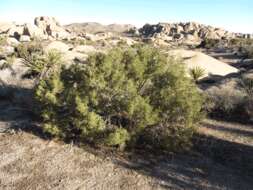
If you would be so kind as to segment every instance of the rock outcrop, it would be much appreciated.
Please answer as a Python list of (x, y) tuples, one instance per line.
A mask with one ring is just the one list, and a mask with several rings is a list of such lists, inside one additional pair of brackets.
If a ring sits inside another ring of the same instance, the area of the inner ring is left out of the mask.
[(19, 41), (24, 42), (30, 41), (29, 40), (29, 38), (35, 38), (43, 40), (52, 39), (67, 39), (71, 37), (71, 33), (69, 32), (57, 22), (55, 18), (51, 17), (36, 17), (34, 21), (34, 24), (28, 24), (18, 25), (14, 23), (0, 23), (0, 34), (9, 37), (14, 38)]
[(36, 17), (34, 21), (34, 24), (39, 28), (47, 35), (57, 39), (66, 39), (70, 37), (71, 36), (69, 32), (62, 27), (61, 26), (56, 20), (54, 17), (46, 17), (42, 16), (40, 17)]
[(166, 41), (175, 41), (187, 44), (199, 44), (202, 40), (207, 39), (228, 39), (233, 38), (237, 35), (233, 33), (231, 33), (222, 29), (204, 25), (193, 22), (190, 22), (186, 23), (161, 23), (154, 25), (147, 24), (138, 30), (143, 38), (149, 38), (153, 40), (154, 41), (158, 39), (160, 39)]

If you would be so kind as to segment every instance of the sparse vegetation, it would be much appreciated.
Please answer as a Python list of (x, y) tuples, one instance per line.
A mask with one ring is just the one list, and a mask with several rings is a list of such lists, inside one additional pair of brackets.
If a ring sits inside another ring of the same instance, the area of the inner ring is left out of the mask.
[(190, 143), (190, 139), (198, 122), (201, 118), (202, 96), (198, 91), (194, 83), (186, 76), (184, 68), (174, 60), (171, 59), (168, 61), (167, 57), (155, 49), (147, 47), (139, 47), (125, 50), (115, 49), (106, 54), (99, 53), (89, 57), (86, 65), (74, 65), (69, 68), (63, 68), (59, 72), (55, 72), (40, 82), (36, 89), (35, 97), (38, 103), (38, 109), (45, 124), (44, 127), (45, 131), (53, 135), (65, 138), (72, 138), (73, 136), (77, 139), (98, 143), (122, 146), (131, 144), (134, 145), (142, 135), (144, 129), (152, 129), (152, 126), (158, 126), (164, 131), (162, 139), (166, 136), (166, 141), (160, 140), (158, 135), (156, 141), (164, 144), (155, 144), (161, 148), (168, 148), (176, 150), (187, 148)]
[(235, 116), (243, 116), (243, 107), (245, 100), (245, 96), (247, 95), (241, 91), (232, 89), (229, 87), (225, 87), (223, 88), (215, 88), (208, 92), (208, 99), (207, 106), (208, 112), (212, 114), (210, 115), (217, 116), (223, 118), (232, 118)]
[(243, 78), (241, 83), (243, 88), (247, 95), (246, 97), (245, 104), (245, 109), (248, 116), (251, 121), (253, 118), (253, 79), (251, 78)]
[(237, 89), (236, 90), (229, 87), (229, 86), (221, 88), (214, 88), (213, 90), (209, 91), (208, 92), (208, 100), (206, 104), (207, 105), (206, 107), (209, 113), (213, 116), (225, 119), (232, 119), (237, 121), (246, 122), (252, 120), (253, 116), (253, 80), (248, 78), (242, 78), (240, 84), (241, 87)]
[(7, 38), (2, 36), (0, 36), (0, 46), (2, 46), (6, 44), (6, 42)]

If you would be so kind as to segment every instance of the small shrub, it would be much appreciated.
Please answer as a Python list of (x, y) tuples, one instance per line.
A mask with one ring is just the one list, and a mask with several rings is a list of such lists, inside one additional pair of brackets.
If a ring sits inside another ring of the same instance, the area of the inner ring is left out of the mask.
[(247, 95), (245, 103), (245, 108), (246, 112), (248, 115), (250, 120), (253, 120), (253, 79), (251, 78), (242, 78), (241, 82), (243, 89)]
[[(203, 99), (192, 80), (187, 77), (183, 65), (172, 59), (168, 59), (165, 55), (153, 48), (136, 46), (125, 50), (117, 48), (109, 51), (107, 54), (98, 53), (89, 57), (86, 64), (80, 65), (73, 65), (68, 68), (63, 67), (57, 72), (52, 72), (46, 77), (41, 80), (35, 91), (35, 98), (39, 106), (37, 111), (41, 116), (45, 124), (44, 130), (52, 134), (64, 138), (73, 138), (96, 143), (104, 142), (108, 145), (115, 146), (135, 145), (144, 133), (144, 129), (152, 129), (152, 126), (158, 126), (164, 131), (163, 136), (158, 136), (158, 141), (163, 143), (156, 146), (163, 148), (173, 148), (174, 150), (188, 147), (192, 135), (196, 126), (200, 119)], [(165, 140), (159, 140), (161, 138)]]
[(190, 70), (190, 74), (194, 81), (196, 82), (205, 75), (205, 69), (204, 69), (200, 67), (197, 66), (191, 69)]
[(29, 70), (26, 76), (37, 76), (38, 79), (44, 78), (49, 72), (53, 72), (56, 68), (54, 67), (57, 67), (61, 65), (62, 59), (61, 53), (55, 50), (52, 50), (48, 52), (44, 52), (43, 49), (42, 45), (40, 41), (35, 40), (31, 42), (27, 43), (20, 44), (17, 48), (16, 52), (18, 57), (22, 58), (22, 60), (23, 64), (29, 68)]
[(43, 49), (42, 42), (37, 40), (35, 40), (33, 41), (19, 44), (16, 48), (16, 53), (18, 58), (19, 57), (25, 59), (29, 59), (32, 55), (36, 54), (40, 55), (43, 54)]
[(214, 89), (208, 91), (206, 105), (207, 112), (213, 116), (225, 119), (232, 119), (230, 118), (236, 119), (236, 116), (238, 120), (245, 116), (245, 109), (244, 111), (245, 100), (246, 94), (242, 91), (233, 89), (229, 87), (224, 87), (222, 88), (212, 88)]
[(244, 49), (245, 53), (245, 57), (249, 58), (253, 58), (253, 45), (249, 46), (245, 46)]
[(221, 42), (221, 40), (217, 39), (207, 39), (203, 40), (199, 46), (202, 48), (207, 48), (208, 49), (218, 47)]
[(242, 86), (244, 90), (247, 94), (248, 96), (252, 96), (253, 98), (253, 79), (249, 78), (242, 78), (241, 83)]

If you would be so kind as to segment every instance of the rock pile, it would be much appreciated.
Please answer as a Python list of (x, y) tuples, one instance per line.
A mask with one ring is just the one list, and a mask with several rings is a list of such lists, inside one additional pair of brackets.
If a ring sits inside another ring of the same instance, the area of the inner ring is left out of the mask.
[(55, 18), (51, 17), (45, 17), (41, 16), (43, 17), (36, 17), (33, 24), (16, 25), (15, 23), (0, 23), (0, 35), (4, 35), (11, 38), (15, 38), (17, 40), (21, 42), (25, 42), (30, 41), (30, 39), (35, 37), (36, 38), (44, 40), (49, 39), (67, 39), (71, 37), (71, 33), (66, 30), (62, 27), (60, 25), (56, 20)]
[(161, 23), (154, 25), (145, 24), (141, 29), (140, 27), (139, 31), (142, 37), (147, 38), (149, 38), (155, 40), (159, 39), (163, 40), (167, 42), (175, 41), (184, 43), (189, 44), (199, 44), (202, 40), (207, 39), (228, 39), (236, 37), (236, 34), (232, 33), (229, 32), (222, 29), (204, 25), (193, 22), (190, 22), (186, 23)]

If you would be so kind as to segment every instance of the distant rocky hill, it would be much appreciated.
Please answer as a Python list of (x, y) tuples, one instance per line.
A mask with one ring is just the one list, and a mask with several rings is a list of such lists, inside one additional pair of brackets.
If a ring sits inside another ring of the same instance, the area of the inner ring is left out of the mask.
[(73, 35), (69, 32), (58, 23), (55, 18), (51, 17), (42, 16), (40, 17), (36, 17), (33, 24), (28, 24), (18, 25), (14, 23), (0, 23), (0, 35), (5, 35), (5, 36), (13, 38), (21, 42), (26, 42), (31, 40), (31, 38), (37, 38), (45, 40), (56, 39), (65, 39), (69, 38)]
[[(175, 44), (198, 45), (205, 39), (229, 39), (237, 37), (246, 38), (252, 38), (252, 35), (240, 34), (233, 33), (222, 29), (204, 25), (193, 22), (183, 23), (160, 23), (153, 25), (147, 24), (139, 29), (132, 25), (128, 24), (123, 25), (119, 24), (104, 25), (94, 22), (80, 23), (76, 23), (64, 26), (61, 26), (54, 17), (40, 16), (42, 17), (36, 17), (33, 24), (28, 24), (18, 25), (14, 23), (0, 23), (0, 34), (10, 38), (11, 41), (27, 42), (34, 38), (38, 38), (44, 40), (69, 40), (78, 38), (91, 40), (92, 41), (96, 41), (102, 39), (109, 39), (118, 36), (125, 37), (129, 40), (133, 40), (129, 37), (139, 37), (139, 39), (151, 41), (159, 45), (171, 45)], [(130, 34), (124, 36), (121, 34)]]
[(188, 44), (197, 44), (201, 41), (207, 39), (229, 39), (237, 37), (248, 37), (241, 34), (238, 34), (230, 32), (229, 32), (223, 29), (205, 25), (193, 22), (189, 22), (185, 23), (160, 23), (153, 25), (147, 24), (143, 26), (143, 27), (139, 29), (140, 35), (144, 38), (149, 38), (153, 40), (153, 41), (160, 40), (167, 42), (176, 41), (180, 42), (184, 42)]
[(102, 32), (103, 32), (122, 33), (127, 31), (134, 27), (133, 25), (127, 24), (117, 24), (103, 25), (99, 23), (93, 22), (88, 22), (84, 23), (75, 23), (68, 25), (65, 26), (66, 29), (77, 34), (89, 33), (94, 34)]

